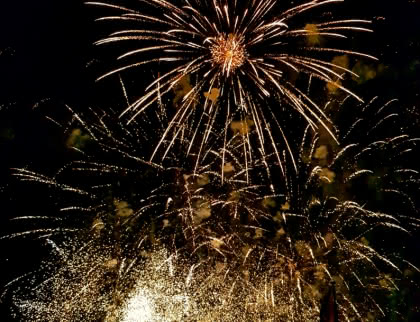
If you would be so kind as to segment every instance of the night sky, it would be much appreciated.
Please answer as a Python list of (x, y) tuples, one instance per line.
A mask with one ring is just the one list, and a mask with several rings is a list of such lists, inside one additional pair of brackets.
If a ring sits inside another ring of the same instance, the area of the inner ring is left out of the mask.
[[(1, 2), (0, 7), (0, 79), (1, 85), (0, 102), (2, 110), (7, 109), (10, 115), (1, 117), (2, 130), (7, 132), (8, 124), (13, 123), (12, 130), (15, 136), (13, 144), (2, 141), (2, 153), (7, 156), (2, 158), (2, 162), (6, 167), (26, 164), (27, 160), (33, 162), (43, 156), (37, 150), (51, 138), (29, 118), (38, 116), (30, 112), (34, 106), (47, 99), (55, 103), (83, 106), (99, 105), (109, 100), (109, 91), (104, 91), (107, 81), (97, 84), (95, 80), (104, 68), (103, 57), (107, 52), (94, 47), (92, 43), (103, 35), (101, 25), (92, 21), (98, 16), (95, 8), (89, 7), (78, 1), (24, 1), (16, 2)], [(332, 11), (351, 17), (373, 19), (375, 34), (371, 35), (359, 34), (355, 37), (365, 52), (377, 56), (383, 64), (387, 66), (387, 71), (362, 88), (358, 89), (358, 93), (367, 97), (378, 95), (387, 98), (397, 98), (408, 105), (416, 105), (419, 99), (420, 41), (420, 2), (416, 0), (375, 1), (348, 0), (343, 4), (329, 6)], [(30, 140), (38, 142), (33, 144), (27, 144)], [(111, 96), (121, 95), (114, 91)]]
[[(55, 211), (30, 187), (24, 187), (10, 176), (14, 168), (28, 166), (44, 173), (51, 173), (72, 156), (65, 145), (65, 138), (58, 128), (44, 118), (47, 113), (59, 118), (64, 104), (81, 108), (96, 106), (106, 108), (114, 102), (122, 99), (120, 91), (115, 90), (115, 79), (99, 83), (94, 81), (106, 67), (107, 58), (101, 49), (94, 48), (92, 43), (103, 35), (103, 30), (93, 19), (98, 16), (97, 8), (85, 6), (80, 0), (35, 0), (0, 1), (0, 209), (0, 233), (4, 234), (12, 229), (8, 219), (26, 214), (41, 214)], [(375, 55), (386, 68), (384, 72), (354, 89), (356, 93), (368, 98), (378, 95), (385, 99), (399, 98), (402, 108), (409, 109), (412, 120), (420, 130), (420, 0), (346, 0), (344, 4), (330, 6), (331, 10), (345, 16), (373, 20), (374, 34), (357, 34), (354, 41), (367, 53)], [(0, 265), (1, 269), (0, 286), (11, 278), (36, 266), (36, 260), (43, 245), (28, 247), (27, 242), (10, 242), (0, 241)], [(413, 250), (420, 251), (419, 245), (414, 245)], [(2, 319), (0, 310), (0, 321), (7, 321)], [(414, 165), (419, 160), (413, 160)]]
[[(8, 109), (8, 115), (2, 114), (1, 121), (2, 131), (12, 131), (14, 136), (13, 143), (2, 141), (2, 164), (6, 167), (22, 165), (29, 161), (35, 162), (45, 154), (36, 150), (45, 148), (45, 143), (53, 144), (42, 126), (40, 127), (31, 118), (40, 116), (30, 112), (34, 105), (44, 100), (78, 106), (100, 105), (119, 93), (105, 91), (107, 81), (97, 84), (95, 80), (104, 68), (103, 57), (106, 52), (93, 47), (92, 43), (102, 35), (101, 25), (92, 22), (98, 15), (95, 8), (86, 6), (80, 1), (25, 1), (16, 2), (4, 1), (0, 4), (0, 106), (2, 110)], [(360, 34), (356, 35), (357, 40), (367, 52), (380, 58), (380, 62), (387, 66), (387, 71), (358, 90), (361, 95), (369, 97), (377, 95), (387, 98), (397, 98), (408, 105), (415, 105), (419, 102), (420, 38), (420, 2), (416, 0), (396, 0), (392, 1), (370, 0), (348, 0), (343, 4), (329, 6), (335, 11), (350, 17), (373, 19), (375, 34), (371, 35)]]

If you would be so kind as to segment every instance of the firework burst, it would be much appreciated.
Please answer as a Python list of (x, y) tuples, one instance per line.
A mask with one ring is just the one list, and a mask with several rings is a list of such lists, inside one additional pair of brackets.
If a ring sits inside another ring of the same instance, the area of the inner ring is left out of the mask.
[[(12, 239), (24, 236), (47, 237), (53, 246), (58, 234), (69, 236), (70, 246), (61, 246), (64, 257), (60, 255), (61, 270), (52, 265), (53, 270), (30, 290), (21, 287), (13, 296), (20, 314), (37, 316), (39, 320), (63, 319), (64, 305), (68, 316), (89, 318), (101, 315), (124, 320), (139, 312), (151, 315), (150, 320), (169, 319), (227, 321), (265, 319), (301, 321), (318, 321), (321, 299), (332, 281), (336, 284), (339, 311), (342, 319), (377, 319), (388, 314), (386, 306), (381, 301), (381, 294), (388, 294), (397, 288), (404, 270), (419, 271), (414, 265), (398, 256), (398, 252), (386, 251), (377, 240), (389, 240), (389, 234), (405, 236), (419, 225), (413, 193), (418, 190), (419, 174), (416, 169), (404, 166), (405, 156), (412, 152), (418, 140), (401, 133), (399, 124), (390, 125), (398, 116), (390, 102), (379, 107), (373, 101), (366, 105), (353, 106), (354, 121), (342, 126), (341, 146), (336, 145), (329, 136), (307, 129), (298, 149), (297, 171), (289, 164), (284, 176), (273, 172), (269, 178), (262, 158), (250, 167), (242, 163), (242, 141), (234, 137), (226, 143), (229, 150), (206, 148), (198, 166), (183, 154), (169, 153), (165, 164), (155, 164), (142, 160), (140, 148), (150, 140), (150, 133), (137, 124), (116, 123), (112, 114), (96, 113), (87, 117), (91, 122), (85, 122), (83, 116), (70, 109), (73, 121), (64, 127), (72, 134), (75, 127), (89, 134), (90, 146), (86, 144), (81, 160), (66, 166), (51, 178), (23, 169), (16, 172), (22, 179), (51, 186), (61, 195), (67, 195), (59, 205), (68, 218), (78, 218), (78, 226), (40, 229), (7, 236)], [(371, 197), (372, 190), (364, 182), (375, 182), (375, 192), (381, 195), (383, 200), (392, 199), (393, 208)], [(220, 160), (223, 156), (227, 161), (223, 181), (220, 171)], [(77, 232), (84, 236), (81, 243), (74, 237)], [(287, 180), (270, 181), (277, 175)], [(69, 276), (74, 276), (75, 284), (69, 284)], [(225, 137), (219, 135), (215, 142), (222, 142)], [(83, 306), (75, 300), (83, 297)], [(187, 138), (181, 145), (190, 146)], [(368, 134), (360, 138), (360, 131)]]
[[(319, 46), (309, 39), (347, 38), (345, 33), (355, 31), (372, 31), (365, 27), (370, 21), (352, 19), (336, 20), (296, 27), (294, 21), (307, 12), (342, 0), (321, 0), (305, 2), (285, 11), (277, 1), (200, 1), (196, 0), (179, 2), (159, 0), (142, 1), (142, 11), (117, 5), (98, 2), (87, 2), (93, 5), (116, 11), (117, 15), (110, 15), (97, 19), (130, 23), (128, 27), (114, 32), (96, 44), (100, 45), (125, 42), (136, 46), (117, 57), (122, 65), (104, 75), (100, 79), (131, 69), (151, 64), (159, 66), (160, 74), (146, 86), (145, 93), (129, 105), (122, 114), (128, 114), (131, 122), (187, 77), (191, 82), (182, 94), (177, 108), (152, 155), (153, 159), (167, 137), (179, 135), (183, 127), (195, 119), (195, 129), (202, 128), (206, 131), (223, 131), (226, 137), (230, 124), (235, 121), (247, 122), (251, 121), (257, 135), (258, 148), (251, 148), (248, 132), (243, 133), (244, 146), (250, 154), (257, 153), (259, 158), (268, 154), (267, 150), (270, 145), (277, 154), (281, 154), (277, 145), (280, 141), (295, 162), (282, 125), (284, 109), (273, 107), (284, 102), (315, 129), (322, 127), (334, 138), (329, 119), (317, 103), (296, 86), (289, 75), (294, 73), (306, 75), (308, 80), (315, 79), (334, 84), (339, 88), (360, 100), (356, 95), (340, 84), (346, 75), (357, 76), (351, 70), (331, 61), (331, 54), (352, 55), (365, 58), (376, 59), (368, 55), (353, 51)], [(205, 145), (209, 135), (199, 136), (192, 134), (191, 144)]]

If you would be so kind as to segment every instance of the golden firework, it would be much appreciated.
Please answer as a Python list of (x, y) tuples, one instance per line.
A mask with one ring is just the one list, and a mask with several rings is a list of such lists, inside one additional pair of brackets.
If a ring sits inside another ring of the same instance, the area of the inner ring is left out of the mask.
[(244, 63), (246, 59), (246, 53), (243, 38), (234, 34), (230, 33), (227, 37), (222, 35), (215, 38), (213, 46), (211, 48), (211, 52), (214, 63), (220, 65), (222, 69), (223, 74), (229, 75), (230, 73), (234, 71)]

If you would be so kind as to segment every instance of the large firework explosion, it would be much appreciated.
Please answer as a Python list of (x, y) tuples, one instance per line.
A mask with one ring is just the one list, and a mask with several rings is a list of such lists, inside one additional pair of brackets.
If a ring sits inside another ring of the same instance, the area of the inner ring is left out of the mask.
[[(140, 2), (137, 9), (112, 3), (88, 2), (88, 4), (102, 7), (111, 13), (97, 20), (116, 21), (122, 26), (96, 44), (100, 45), (124, 43), (123, 52), (118, 58), (119, 66), (105, 74), (99, 79), (151, 64), (160, 70), (146, 87), (143, 93), (128, 106), (122, 114), (129, 115), (129, 121), (143, 116), (146, 110), (180, 84), (184, 83), (183, 90), (177, 98), (177, 111), (170, 114), (170, 122), (151, 156), (152, 161), (159, 149), (167, 150), (172, 146), (161, 147), (166, 138), (179, 136), (185, 123), (195, 119), (197, 131), (223, 131), (226, 137), (231, 121), (240, 121), (255, 126), (258, 148), (249, 146), (249, 136), (243, 134), (244, 146), (250, 155), (257, 154), (257, 158), (264, 157), (272, 151), (280, 158), (278, 143), (288, 148), (291, 163), (295, 160), (288, 143), (288, 133), (284, 133), (283, 126), (284, 114), (294, 110), (293, 117), (301, 117), (314, 129), (323, 128), (335, 139), (335, 135), (330, 129), (330, 121), (322, 109), (305, 91), (295, 85), (296, 75), (304, 75), (308, 82), (317, 79), (361, 99), (342, 84), (347, 76), (358, 77), (352, 70), (333, 60), (333, 55), (351, 55), (361, 58), (376, 59), (372, 56), (354, 51), (324, 46), (331, 39), (347, 38), (348, 32), (369, 31), (369, 21), (357, 19), (328, 20), (316, 23), (300, 22), (307, 12), (319, 13), (319, 8), (342, 0), (319, 0), (303, 2), (294, 7), (284, 8), (283, 1), (226, 1), (212, 0), (175, 1), (153, 0)], [(196, 136), (194, 131), (190, 144), (205, 145), (209, 135)]]
[[(159, 68), (159, 75), (148, 85), (145, 96), (132, 100), (126, 95), (129, 124), (118, 113), (94, 110), (79, 113), (68, 107), (72, 121), (61, 127), (68, 136), (68, 145), (78, 152), (76, 159), (51, 176), (27, 169), (15, 169), (16, 176), (31, 183), (47, 187), (61, 210), (59, 216), (17, 217), (15, 222), (42, 221), (45, 225), (1, 237), (1, 241), (7, 243), (19, 238), (43, 239), (52, 251), (51, 258), (37, 270), (16, 278), (5, 287), (1, 299), (11, 298), (14, 317), (19, 320), (52, 321), (134, 321), (319, 321), (321, 300), (333, 283), (336, 288), (340, 320), (377, 321), (391, 314), (386, 297), (397, 290), (402, 280), (409, 280), (419, 269), (387, 243), (396, 236), (406, 238), (419, 224), (415, 202), (420, 173), (405, 160), (418, 142), (392, 121), (398, 117), (392, 102), (382, 105), (349, 103), (354, 115), (338, 111), (337, 101), (320, 107), (295, 85), (291, 73), (305, 74), (308, 80), (319, 79), (359, 99), (342, 85), (346, 75), (356, 76), (344, 64), (322, 57), (326, 54), (346, 54), (372, 58), (360, 53), (321, 46), (329, 37), (344, 38), (347, 31), (367, 31), (364, 20), (340, 20), (295, 26), (298, 17), (337, 0), (312, 1), (284, 11), (277, 1), (232, 2), (187, 1), (180, 3), (152, 0), (140, 2), (146, 5), (142, 12), (112, 4), (93, 3), (119, 14), (102, 18), (130, 24), (128, 28), (113, 33), (98, 44), (127, 41), (135, 45), (119, 58), (128, 62), (104, 75), (121, 74), (127, 70), (150, 63)], [(299, 113), (309, 127), (294, 128), (299, 122), (287, 123)], [(164, 97), (171, 97), (172, 90), (176, 90), (172, 110)], [(153, 105), (156, 110), (146, 112)]]
[[(16, 317), (32, 316), (35, 321), (56, 320), (100, 319), (129, 321), (138, 313), (147, 321), (238, 321), (273, 320), (318, 321), (320, 302), (332, 282), (336, 285), (340, 318), (346, 320), (377, 320), (390, 313), (382, 298), (397, 289), (401, 279), (419, 269), (376, 240), (389, 240), (389, 236), (406, 236), (418, 226), (413, 194), (418, 186), (418, 171), (404, 166), (404, 157), (411, 152), (418, 140), (401, 133), (400, 124), (391, 124), (398, 115), (392, 101), (381, 106), (373, 101), (359, 106), (350, 103), (354, 115), (343, 118), (349, 124), (341, 124), (340, 147), (329, 137), (307, 128), (302, 140), (296, 140), (297, 170), (290, 163), (284, 174), (272, 172), (268, 177), (263, 158), (255, 161), (250, 167), (242, 163), (242, 141), (234, 135), (227, 145), (225, 176), (222, 181), (220, 163), (224, 151), (219, 144), (206, 149), (197, 169), (195, 158), (172, 150), (164, 163), (156, 164), (144, 160), (142, 148), (148, 141), (159, 138), (166, 125), (152, 134), (137, 123), (117, 122), (112, 113), (77, 113), (71, 109), (72, 121), (64, 127), (69, 134), (70, 144), (79, 151), (81, 158), (64, 167), (52, 178), (25, 169), (17, 170), (17, 175), (36, 184), (48, 184), (60, 198), (60, 227), (47, 227), (7, 236), (12, 239), (27, 235), (45, 238), (54, 251), (57, 263), (47, 265), (39, 271), (10, 284), (4, 296), (13, 296)], [(371, 195), (373, 191), (392, 203), (375, 202)], [(184, 135), (185, 142), (178, 138), (180, 150), (189, 145), (188, 135)], [(216, 134), (213, 142), (222, 142), (224, 137)], [(286, 180), (271, 181), (277, 176)], [(367, 133), (361, 140), (360, 131)]]

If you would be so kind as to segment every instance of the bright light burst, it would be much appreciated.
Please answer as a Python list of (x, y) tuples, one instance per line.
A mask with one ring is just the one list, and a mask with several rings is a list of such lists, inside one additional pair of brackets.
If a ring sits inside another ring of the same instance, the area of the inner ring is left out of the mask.
[(230, 34), (226, 37), (220, 35), (215, 41), (211, 48), (211, 52), (212, 58), (214, 62), (222, 67), (222, 72), (228, 75), (231, 72), (233, 72), (242, 65), (244, 64), (246, 58), (246, 54), (245, 47), (243, 44), (243, 38), (238, 38), (235, 34)]
[[(72, 122), (65, 129), (80, 128), (89, 135), (94, 154), (83, 153), (80, 160), (60, 169), (52, 179), (25, 169), (18, 170), (17, 175), (25, 180), (49, 185), (63, 195), (62, 212), (68, 214), (67, 218), (82, 218), (89, 226), (78, 228), (89, 241), (79, 244), (74, 237), (74, 227), (51, 229), (45, 228), (12, 235), (5, 238), (20, 238), (25, 236), (46, 237), (52, 242), (56, 235), (68, 235), (71, 241), (69, 255), (60, 255), (62, 268), (42, 278), (44, 282), (22, 288), (13, 293), (15, 303), (22, 316), (36, 316), (40, 321), (63, 320), (65, 316), (78, 317), (105, 316), (109, 319), (128, 319), (140, 311), (151, 316), (151, 320), (226, 321), (255, 321), (255, 316), (263, 320), (318, 321), (321, 300), (332, 281), (336, 284), (340, 318), (345, 320), (378, 319), (390, 313), (381, 298), (397, 289), (400, 280), (420, 270), (393, 251), (381, 248), (383, 243), (398, 235), (402, 238), (418, 227), (419, 223), (414, 195), (418, 191), (419, 171), (404, 165), (408, 155), (413, 152), (418, 139), (402, 133), (399, 125), (390, 123), (399, 118), (390, 101), (379, 108), (373, 100), (367, 104), (342, 110), (354, 112), (354, 117), (345, 117), (340, 138), (342, 146), (335, 145), (331, 138), (307, 129), (300, 144), (296, 169), (289, 164), (281, 181), (270, 182), (278, 174), (274, 171), (269, 178), (263, 160), (256, 160), (248, 170), (242, 162), (242, 142), (234, 137), (226, 143), (227, 152), (216, 144), (213, 149), (207, 146), (198, 167), (183, 154), (169, 153), (165, 164), (159, 165), (144, 161), (139, 155), (150, 134), (137, 124), (114, 123), (112, 115), (98, 114), (87, 116), (89, 122), (72, 110)], [(374, 182), (374, 192), (392, 203), (378, 203), (369, 195), (373, 192), (365, 182)], [(223, 181), (220, 171), (220, 160), (224, 156), (227, 162)], [(10, 284), (9, 289), (33, 277), (29, 275)], [(184, 145), (190, 146), (186, 134)]]
[(132, 297), (127, 305), (127, 310), (124, 317), (123, 316), (122, 322), (147, 322), (156, 321), (153, 315), (153, 310), (150, 298), (149, 299), (150, 295), (147, 294), (141, 289)]
[[(282, 9), (283, 2), (274, 0), (242, 1), (210, 0), (150, 0), (141, 2), (142, 8), (138, 10), (118, 5), (98, 2), (87, 2), (92, 5), (101, 6), (117, 13), (97, 19), (116, 21), (130, 24), (96, 43), (100, 45), (125, 42), (135, 47), (118, 56), (121, 66), (103, 75), (100, 79), (131, 69), (152, 64), (159, 69), (158, 76), (148, 84), (143, 95), (130, 104), (122, 114), (128, 114), (130, 121), (141, 115), (164, 95), (169, 93), (182, 80), (188, 76), (192, 83), (182, 96), (181, 102), (152, 154), (152, 160), (166, 138), (180, 135), (182, 127), (191, 119), (198, 118), (196, 129), (202, 127), (205, 131), (222, 130), (226, 136), (230, 125), (233, 121), (252, 120), (258, 136), (258, 149), (250, 146), (249, 134), (243, 134), (245, 148), (265, 157), (269, 146), (279, 153), (277, 143), (281, 142), (287, 149), (294, 163), (294, 159), (281, 124), (283, 110), (275, 106), (284, 102), (315, 129), (322, 127), (334, 138), (328, 117), (313, 99), (295, 85), (291, 74), (295, 73), (332, 84), (361, 101), (361, 99), (341, 84), (347, 75), (356, 76), (351, 70), (331, 61), (332, 54), (351, 55), (363, 58), (376, 59), (371, 56), (350, 50), (318, 46), (307, 39), (346, 38), (346, 32), (372, 31), (365, 27), (371, 21), (352, 19), (336, 20), (294, 27), (296, 19), (307, 12), (341, 0), (317, 0), (305, 2), (287, 10)], [(209, 135), (199, 136), (192, 134), (191, 144), (204, 145)], [(217, 93), (212, 96), (205, 93)]]

